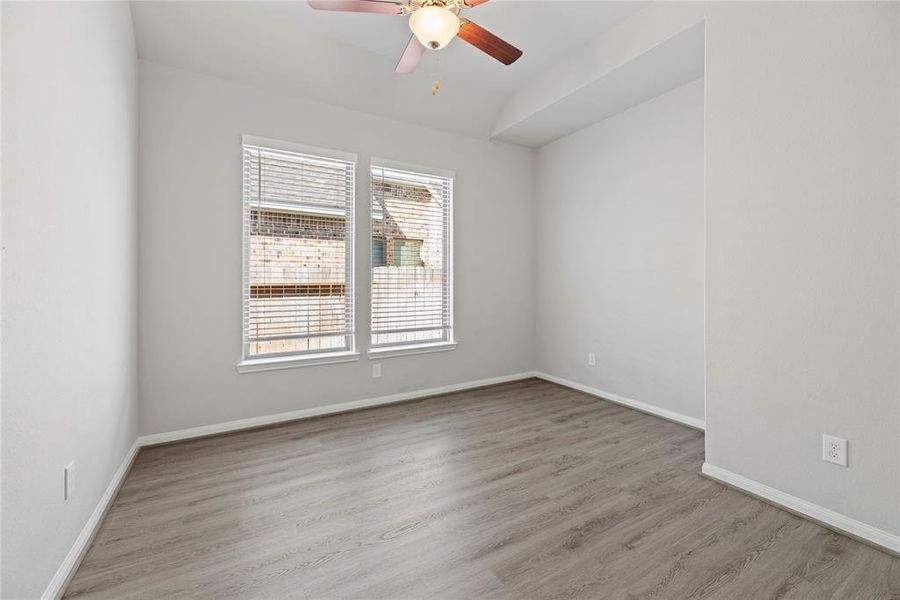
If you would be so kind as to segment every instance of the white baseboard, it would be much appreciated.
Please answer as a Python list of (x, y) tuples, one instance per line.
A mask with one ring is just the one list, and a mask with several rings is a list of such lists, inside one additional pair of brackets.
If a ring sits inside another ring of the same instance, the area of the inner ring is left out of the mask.
[(62, 595), (66, 586), (81, 562), (107, 512), (116, 496), (140, 448), (139, 441), (135, 441), (116, 471), (94, 510), (79, 534), (70, 550), (42, 595), (42, 600), (54, 600)]
[(147, 435), (138, 438), (138, 444), (142, 447), (230, 432), (273, 424), (391, 404), (442, 394), (454, 392), (535, 377), (533, 372), (524, 372), (510, 375), (400, 393), (379, 397), (327, 405), (203, 426)]
[(857, 520), (750, 479), (713, 465), (704, 461), (701, 472), (706, 476), (719, 482), (746, 492), (751, 495), (757, 497), (829, 528), (879, 547), (895, 555), (900, 555), (900, 537)]
[(702, 431), (705, 431), (705, 420), (689, 416), (608, 392), (541, 372), (535, 372), (533, 376), (570, 388), (646, 413)]

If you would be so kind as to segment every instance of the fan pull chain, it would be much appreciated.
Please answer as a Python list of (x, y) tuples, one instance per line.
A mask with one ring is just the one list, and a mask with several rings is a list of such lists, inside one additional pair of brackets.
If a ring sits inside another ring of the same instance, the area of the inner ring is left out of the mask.
[(434, 73), (435, 80), (430, 90), (430, 96), (436, 96), (441, 87), (441, 80), (438, 74), (437, 74), (440, 70), (441, 64), (443, 61), (443, 57), (439, 53), (435, 53), (438, 55), (434, 57), (435, 68)]

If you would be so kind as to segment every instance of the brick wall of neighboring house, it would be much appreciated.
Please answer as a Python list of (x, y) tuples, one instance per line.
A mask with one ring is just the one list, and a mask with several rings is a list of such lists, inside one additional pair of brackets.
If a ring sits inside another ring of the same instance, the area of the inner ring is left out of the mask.
[[(442, 269), (441, 256), (443, 246), (440, 226), (441, 208), (434, 200), (430, 191), (423, 185), (415, 185), (407, 183), (373, 179), (373, 209), (382, 208), (383, 219), (373, 219), (372, 234), (374, 238), (384, 239), (384, 256), (386, 265), (396, 264), (394, 253), (394, 240), (416, 240), (421, 242), (420, 266), (433, 269)], [(420, 217), (422, 210), (427, 211), (429, 222), (423, 222)]]
[(419, 185), (403, 182), (384, 179), (382, 180), (373, 178), (372, 185), (373, 194), (376, 198), (389, 197), (399, 200), (412, 201), (422, 203), (429, 203), (432, 199), (431, 192), (423, 185)]
[[(249, 324), (251, 336), (263, 331), (268, 335), (299, 335), (344, 329), (347, 313), (344, 293), (346, 224), (343, 218), (264, 209), (251, 211), (251, 227), (249, 264), (251, 289)], [(421, 242), (418, 265), (374, 267), (372, 281), (372, 307), (389, 304), (401, 313), (373, 314), (373, 329), (439, 327), (443, 288), (441, 209), (425, 186), (389, 181), (373, 181), (375, 201), (382, 210), (383, 218), (372, 222), (372, 237), (383, 239), (386, 265), (394, 264), (394, 240), (417, 240)], [(255, 354), (339, 348), (345, 343), (340, 335), (301, 339), (256, 342), (249, 349)], [(393, 334), (376, 342), (416, 341), (434, 334), (425, 333)], [(426, 211), (429, 218), (422, 222), (421, 210)]]
[[(344, 329), (347, 316), (344, 292), (345, 262), (345, 223), (343, 218), (300, 214), (281, 211), (251, 211), (250, 264), (250, 330), (251, 336), (264, 329), (267, 335), (296, 335)], [(251, 352), (255, 354), (338, 348), (343, 346), (342, 335), (301, 339), (257, 342), (251, 345)], [(268, 314), (266, 318), (254, 317), (264, 312)]]
[[(426, 186), (386, 180), (373, 180), (373, 209), (382, 208), (383, 219), (373, 221), (373, 237), (383, 238), (385, 266), (374, 266), (372, 278), (372, 330), (438, 328), (442, 326), (441, 309), (443, 305), (443, 269), (442, 210)], [(394, 255), (394, 240), (420, 240), (419, 261), (415, 266), (394, 266), (400, 261)], [(373, 342), (377, 344), (425, 341), (441, 335), (438, 330), (405, 333), (373, 334)], [(378, 311), (378, 306), (391, 306), (391, 311)], [(427, 218), (422, 220), (423, 210)]]
[(251, 286), (263, 284), (343, 284), (345, 271), (345, 224), (343, 218), (314, 216), (264, 210), (260, 219), (254, 210), (251, 216), (253, 226), (250, 241), (250, 264)]

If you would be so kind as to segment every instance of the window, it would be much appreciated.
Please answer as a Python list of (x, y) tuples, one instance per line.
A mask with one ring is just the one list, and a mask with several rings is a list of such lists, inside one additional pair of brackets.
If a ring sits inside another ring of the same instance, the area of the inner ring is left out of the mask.
[(385, 240), (382, 238), (372, 238), (372, 266), (386, 266), (385, 247)]
[(243, 146), (244, 261), (243, 294), (243, 354), (244, 360), (352, 351), (354, 343), (353, 291), (353, 214), (355, 157), (324, 151), (307, 152), (293, 145), (245, 136)]
[(452, 328), (451, 208), (453, 192), (453, 174), (422, 173), (375, 162), (371, 169), (371, 221), (372, 245), (371, 286), (371, 310), (372, 348), (380, 348), (448, 342), (453, 341)]
[(425, 266), (421, 256), (423, 240), (399, 239), (393, 239), (393, 245), (392, 266)]

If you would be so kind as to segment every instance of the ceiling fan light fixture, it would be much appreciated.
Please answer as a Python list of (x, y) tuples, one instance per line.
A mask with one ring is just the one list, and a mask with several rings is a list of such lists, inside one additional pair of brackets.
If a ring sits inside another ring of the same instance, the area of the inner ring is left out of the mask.
[(440, 49), (447, 45), (458, 33), (460, 29), (460, 21), (456, 14), (443, 6), (433, 5), (426, 5), (411, 13), (409, 20), (409, 26), (413, 33), (422, 45), (431, 49)]

